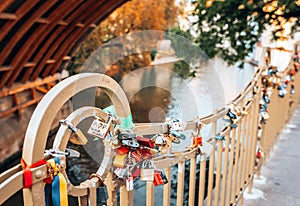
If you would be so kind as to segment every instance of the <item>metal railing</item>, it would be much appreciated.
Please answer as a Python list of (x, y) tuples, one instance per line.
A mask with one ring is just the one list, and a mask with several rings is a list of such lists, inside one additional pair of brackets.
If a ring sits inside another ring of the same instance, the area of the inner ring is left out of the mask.
[[(208, 116), (186, 123), (184, 130), (197, 130), (201, 124), (211, 125), (212, 131), (212, 136), (203, 141), (203, 145), (194, 147), (180, 152), (173, 152), (171, 146), (170, 139), (168, 152), (155, 156), (152, 161), (156, 169), (163, 169), (169, 182), (163, 186), (163, 206), (170, 205), (171, 185), (171, 175), (172, 169), (177, 168), (177, 178), (176, 205), (226, 205), (243, 205), (243, 194), (246, 188), (251, 192), (255, 173), (260, 174), (260, 167), (265, 161), (277, 138), (278, 134), (293, 113), (300, 97), (297, 86), (294, 94), (286, 93), (284, 98), (280, 98), (275, 85), (268, 88), (263, 80), (266, 76), (270, 56), (266, 56), (264, 51), (263, 56), (252, 79), (242, 92), (227, 106)], [(23, 166), (18, 165), (0, 175), (0, 204), (4, 203), (9, 197), (23, 188), (24, 205), (45, 205), (45, 197), (40, 193), (44, 191), (44, 182), (51, 174), (48, 163), (32, 166), (37, 162), (44, 159), (48, 160), (54, 157), (50, 154), (44, 154), (49, 126), (59, 109), (70, 97), (87, 88), (100, 87), (105, 90), (115, 106), (116, 114), (120, 119), (130, 117), (130, 109), (128, 101), (123, 91), (117, 83), (107, 76), (99, 74), (81, 74), (69, 78), (58, 84), (46, 94), (37, 107), (28, 126), (27, 132), (25, 137), (23, 155)], [(68, 191), (68, 195), (78, 197), (79, 205), (97, 205), (97, 189), (100, 184), (99, 178), (103, 180), (107, 188), (108, 199), (106, 205), (116, 205), (119, 200), (121, 205), (133, 205), (134, 190), (127, 191), (124, 179), (116, 178), (113, 172), (112, 160), (115, 154), (114, 148), (109, 141), (105, 141), (104, 159), (96, 174), (90, 179), (77, 186), (71, 184), (65, 171), (66, 167), (66, 159), (65, 155), (60, 155), (60, 172), (66, 179)], [(72, 124), (75, 128), (71, 129), (68, 125), (62, 124), (57, 133), (53, 146), (53, 151), (65, 151), (69, 140), (79, 144), (83, 144), (86, 140), (76, 128), (79, 123), (87, 118), (97, 116), (104, 122), (108, 122), (111, 116), (98, 108), (92, 107), (83, 107), (76, 110), (67, 117), (66, 121)], [(169, 133), (169, 124), (148, 124), (136, 124), (132, 130), (135, 135), (154, 135), (162, 132)], [(299, 73), (291, 75), (290, 71), (300, 67), (299, 61), (292, 58), (286, 70), (276, 75), (280, 77), (292, 76), (292, 83), (286, 84), (286, 90), (290, 91), (292, 86), (299, 85)], [(151, 206), (155, 204), (154, 187), (153, 182), (149, 180), (146, 184), (146, 205)], [(269, 119), (262, 117), (262, 110), (265, 105), (261, 103), (263, 97), (267, 92), (263, 90), (273, 91), (268, 105)], [(236, 117), (233, 122), (224, 126), (221, 131), (217, 131), (218, 122), (224, 118), (228, 118), (228, 113), (235, 111)], [(26, 169), (30, 171), (32, 185), (24, 187)], [(185, 172), (189, 172), (188, 179), (188, 188), (185, 187), (186, 177)], [(264, 157), (257, 155), (258, 148), (265, 153)], [(119, 124), (119, 119), (113, 119), (112, 124)], [(184, 190), (188, 189), (188, 198), (184, 194)], [(120, 199), (116, 200), (119, 189)], [(116, 132), (110, 126), (111, 133)], [(200, 167), (200, 172), (195, 172)], [(281, 78), (280, 83), (285, 79)]]

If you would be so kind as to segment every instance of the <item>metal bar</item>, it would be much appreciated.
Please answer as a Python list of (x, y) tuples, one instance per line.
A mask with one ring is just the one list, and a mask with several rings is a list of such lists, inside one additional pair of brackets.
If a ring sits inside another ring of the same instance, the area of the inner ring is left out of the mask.
[[(222, 186), (221, 201), (220, 199), (221, 206), (223, 206), (225, 202), (226, 196), (226, 186), (227, 178), (228, 166), (228, 162), (229, 146), (230, 140), (234, 139), (235, 137), (234, 133), (232, 138), (230, 138), (230, 135), (227, 135), (225, 140), (226, 142), (224, 160), (225, 160), (223, 164), (222, 182)], [(236, 130), (232, 130), (233, 133)], [(232, 170), (232, 168), (229, 168), (229, 170)], [(231, 191), (227, 191), (228, 194)], [(229, 177), (230, 179), (232, 178), (230, 177)]]
[(212, 190), (214, 179), (214, 167), (215, 151), (215, 146), (214, 146), (210, 155), (209, 166), (208, 188), (207, 189), (208, 193), (207, 191), (207, 205), (210, 206), (212, 205)]
[(190, 206), (194, 206), (195, 200), (195, 192), (196, 180), (195, 182), (196, 178), (196, 157), (194, 157), (190, 159), (190, 174), (189, 179), (190, 177), (189, 182), (189, 196), (188, 205)]
[(202, 157), (200, 164), (200, 171), (199, 186), (198, 199), (199, 197), (198, 202), (198, 206), (203, 206), (204, 202), (205, 183), (206, 179), (205, 177), (206, 175), (206, 154), (202, 154), (204, 155), (201, 155), (201, 159)]
[(167, 167), (165, 170), (166, 176), (168, 180), (168, 183), (163, 186), (163, 206), (169, 206), (170, 204), (170, 194), (171, 178), (171, 167)]
[(153, 182), (151, 181), (147, 181), (146, 186), (146, 206), (154, 206), (154, 189)]
[(238, 163), (237, 179), (236, 189), (235, 194), (236, 192), (236, 196), (238, 196), (240, 191), (240, 185), (242, 174), (242, 168), (243, 158), (244, 142), (244, 135), (245, 125), (247, 121), (247, 116), (245, 116), (243, 123), (242, 125), (241, 123), (241, 131), (239, 143), (240, 145), (238, 153), (239, 151), (239, 158), (240, 156)]
[(185, 166), (185, 161), (181, 161), (183, 162), (178, 163), (178, 175), (177, 192), (177, 205), (183, 205), (184, 197), (184, 182)]
[[(231, 193), (234, 193), (232, 189), (232, 181), (234, 181), (235, 180), (233, 176), (234, 169), (233, 165), (234, 161), (234, 156), (237, 156), (235, 152), (236, 148), (236, 140), (235, 142), (236, 136), (236, 132), (237, 132), (236, 128), (233, 128), (232, 133), (232, 135), (230, 147), (230, 156), (229, 167), (228, 184), (226, 189), (227, 191), (226, 195), (225, 204), (226, 206), (230, 204), (230, 201)], [(223, 200), (221, 203), (221, 206), (223, 206)]]
[(125, 205), (123, 206), (127, 206), (129, 205), (129, 201), (128, 192), (126, 188), (126, 185), (123, 185), (120, 189), (120, 201), (122, 204), (122, 206)]
[(223, 145), (223, 141), (221, 140), (219, 140), (217, 144), (218, 149), (217, 151), (218, 155), (216, 172), (216, 183), (214, 197), (214, 205), (217, 206), (218, 206), (219, 199), (220, 183), (221, 175), (222, 159)]

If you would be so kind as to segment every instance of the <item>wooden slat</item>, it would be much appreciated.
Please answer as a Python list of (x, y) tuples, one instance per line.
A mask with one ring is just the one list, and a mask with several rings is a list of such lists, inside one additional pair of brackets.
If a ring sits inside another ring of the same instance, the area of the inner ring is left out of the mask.
[(233, 179), (233, 183), (231, 191), (231, 203), (235, 201), (236, 197), (236, 193), (238, 181), (240, 158), (241, 148), (240, 150), (241, 144), (241, 138), (242, 128), (244, 120), (243, 118), (240, 123), (240, 125), (238, 125), (237, 137), (236, 141), (235, 156), (234, 164)]
[(167, 167), (165, 170), (166, 176), (168, 180), (168, 183), (163, 186), (164, 190), (163, 188), (163, 206), (169, 206), (170, 204), (170, 198), (171, 182), (171, 167)]
[(89, 15), (89, 13), (93, 11), (95, 9), (99, 9), (98, 7), (102, 4), (104, 0), (99, 0), (101, 1), (88, 1), (80, 6), (79, 8), (66, 19), (66, 22), (70, 22), (71, 23), (67, 25), (69, 26), (59, 28), (55, 33), (57, 35), (50, 36), (44, 44), (40, 51), (34, 58), (34, 62), (39, 62), (37, 66), (33, 69), (34, 73), (31, 74), (30, 80), (32, 80), (36, 79), (39, 75), (41, 71), (42, 71), (46, 61), (51, 58), (51, 57), (55, 52), (61, 43), (66, 44), (66, 41), (71, 41), (70, 36), (75, 35), (73, 32), (73, 29), (76, 28), (76, 24)]
[[(110, 13), (124, 3), (126, 0), (121, 1), (112, 3), (113, 4), (106, 4), (101, 7), (99, 11), (97, 11), (93, 12), (91, 16), (85, 21), (83, 22), (86, 26), (82, 31), (81, 29), (77, 35), (81, 36), (85, 34), (90, 29), (89, 26), (90, 25), (96, 21), (105, 19)], [(62, 49), (58, 50), (61, 52), (56, 52), (55, 55), (56, 55), (57, 63), (52, 66), (54, 67), (47, 71), (44, 71), (42, 76), (44, 77), (53, 74), (51, 73), (56, 73), (60, 66), (62, 61), (62, 57), (68, 55), (70, 55), (70, 51), (72, 50), (73, 46), (77, 44), (83, 40), (83, 39), (74, 38), (74, 39), (67, 44), (65, 48), (66, 49)], [(98, 12), (102, 13), (102, 15), (103, 16), (99, 17)], [(108, 1), (111, 2), (113, 1)]]
[(0, 13), (6, 9), (7, 7), (8, 6), (14, 1), (12, 0), (0, 0)]
[[(50, 22), (48, 25), (42, 28), (37, 31), (27, 40), (27, 44), (31, 46), (26, 47), (22, 50), (25, 50), (22, 54), (17, 56), (14, 61), (17, 66), (16, 67), (16, 71), (14, 72), (18, 72), (22, 69), (22, 65), (30, 58), (34, 51), (38, 48), (41, 43), (52, 30), (59, 22), (63, 22), (59, 19), (61, 19), (66, 15), (67, 15), (83, 1), (81, 0), (69, 0), (71, 1), (66, 1), (62, 2), (56, 10), (56, 11), (51, 14), (48, 18)], [(23, 83), (27, 81), (34, 68), (31, 68), (27, 70), (26, 69), (25, 73), (22, 78), (21, 82), (23, 82)], [(16, 78), (17, 74), (11, 78), (13, 79)], [(36, 58), (35, 61), (37, 62), (40, 60)], [(40, 54), (44, 51), (41, 51), (37, 54)], [(68, 24), (65, 21), (66, 25)]]
[[(9, 55), (16, 44), (23, 36), (34, 23), (36, 18), (37, 18), (41, 15), (53, 5), (56, 1), (46, 1), (39, 9), (39, 10), (34, 12), (27, 21), (22, 24), (22, 28), (20, 28), (13, 38), (10, 39), (5, 45), (1, 53), (0, 65), (3, 64), (3, 63), (8, 56)], [(33, 7), (37, 2), (37, 0), (26, 1), (31, 3), (29, 5)], [(23, 16), (24, 14), (30, 11), (31, 7), (29, 7), (25, 9), (24, 10)], [(21, 11), (25, 4), (26, 5), (27, 5), (26, 2), (25, 2), (20, 9)], [(5, 26), (2, 28), (5, 29)], [(5, 33), (5, 31), (2, 32)], [(2, 31), (0, 34), (1, 35)], [(0, 38), (1, 40), (1, 36)]]
[(0, 91), (0, 98), (17, 93), (33, 88), (34, 88), (41, 85), (49, 83), (52, 83), (56, 81), (60, 80), (60, 74), (55, 74), (57, 75), (50, 76), (46, 78), (43, 79), (39, 79), (33, 82), (28, 83), (24, 84), (20, 84), (13, 86), (15, 87), (9, 88), (5, 88)]
[(196, 157), (192, 157), (194, 158), (190, 159), (190, 168), (189, 185), (189, 198), (188, 202), (189, 206), (194, 206), (195, 204), (195, 192), (196, 180), (195, 182), (196, 178), (196, 166), (197, 168), (196, 161)]
[[(226, 197), (226, 186), (227, 180), (228, 166), (229, 160), (228, 162), (229, 146), (230, 140), (232, 144), (232, 139), (236, 138), (235, 137), (235, 129), (232, 130), (233, 136), (231, 139), (229, 135), (227, 135), (225, 139), (226, 143), (225, 149), (224, 153), (225, 152), (223, 164), (222, 182), (222, 187), (221, 198), (220, 200), (221, 206), (224, 206)], [(227, 194), (228, 193), (231, 191), (227, 190)], [(232, 170), (232, 168), (229, 169)], [(230, 176), (229, 178), (231, 178)], [(233, 148), (232, 149), (233, 151)]]
[(212, 205), (212, 191), (214, 179), (214, 166), (215, 152), (215, 148), (214, 146), (210, 155), (209, 164), (209, 174), (208, 178), (207, 199), (207, 205), (210, 206)]
[(151, 181), (147, 181), (146, 186), (146, 206), (154, 206), (154, 189), (153, 182)]
[(234, 193), (232, 187), (232, 182), (235, 181), (233, 174), (235, 168), (233, 164), (234, 164), (234, 158), (237, 156), (236, 151), (236, 132), (237, 132), (236, 128), (233, 128), (232, 133), (230, 153), (229, 167), (228, 184), (226, 189), (227, 191), (225, 201), (225, 203), (221, 202), (221, 206), (225, 204), (226, 205), (230, 205), (230, 202), (231, 194)]
[(178, 163), (178, 171), (177, 176), (178, 180), (177, 185), (177, 190), (176, 195), (177, 193), (177, 199), (176, 204), (179, 205), (183, 205), (184, 197), (184, 181), (185, 177), (184, 179), (185, 171), (185, 161), (181, 161), (183, 162)]
[(219, 140), (217, 144), (218, 150), (217, 150), (218, 155), (217, 160), (216, 177), (216, 183), (214, 197), (214, 205), (217, 206), (219, 205), (219, 195), (221, 179), (221, 175), (222, 159), (223, 145), (223, 141), (221, 140)]
[(7, 20), (16, 20), (17, 19), (17, 15), (16, 14), (8, 13), (0, 13), (0, 19)]
[(38, 23), (45, 24), (49, 24), (50, 22), (48, 19), (44, 18), (37, 18), (36, 21)]
[[(27, 21), (22, 24), (22, 28), (19, 29), (14, 36), (14, 38), (11, 38), (4, 47), (1, 53), (2, 58), (0, 58), (0, 65), (1, 65), (12, 51), (12, 50), (21, 39), (26, 33), (34, 23), (36, 19), (40, 17), (45, 12), (55, 4), (57, 0), (53, 0), (55, 1), (46, 1), (43, 5), (39, 7), (39, 9), (32, 14), (30, 16)], [(8, 80), (11, 87), (12, 83), (13, 84), (16, 78), (19, 73), (15, 71), (16, 72), (8, 72), (3, 75), (1, 79), (0, 85), (0, 89), (1, 88), (5, 85)], [(10, 78), (11, 74), (14, 77)]]
[(206, 154), (205, 154), (201, 156), (200, 169), (199, 187), (198, 202), (198, 206), (203, 206), (204, 204), (204, 193), (205, 189), (206, 175)]
[(36, 63), (32, 62), (26, 62), (28, 63), (24, 64), (24, 67), (33, 67), (37, 64)]
[(12, 67), (10, 66), (1, 66), (0, 68), (0, 72), (3, 72), (12, 70)]

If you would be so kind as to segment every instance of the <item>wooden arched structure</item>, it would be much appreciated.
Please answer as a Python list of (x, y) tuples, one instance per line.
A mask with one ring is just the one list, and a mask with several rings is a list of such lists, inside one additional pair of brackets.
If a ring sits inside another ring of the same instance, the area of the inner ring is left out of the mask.
[(76, 48), (95, 27), (113, 11), (128, 0), (112, 0), (108, 1), (102, 0), (53, 0), (49, 1), (35, 0), (0, 0), (0, 90), (6, 87), (11, 87), (16, 82), (22, 82), (33, 81), (40, 77), (44, 78), (61, 70), (63, 65), (69, 61), (72, 54)]

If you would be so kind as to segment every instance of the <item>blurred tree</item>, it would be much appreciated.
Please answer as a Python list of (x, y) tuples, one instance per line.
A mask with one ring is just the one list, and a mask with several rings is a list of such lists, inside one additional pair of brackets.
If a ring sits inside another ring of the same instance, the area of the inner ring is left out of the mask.
[[(68, 66), (68, 70), (72, 73), (76, 73), (93, 51), (105, 43), (112, 39), (126, 34), (132, 32), (146, 30), (167, 30), (173, 27), (177, 16), (177, 8), (175, 5), (175, 0), (147, 1), (145, 0), (131, 0), (126, 3), (117, 9), (102, 22), (100, 24), (81, 45), (78, 49), (74, 57)], [(123, 73), (126, 73), (136, 68), (148, 66), (154, 53), (141, 51), (141, 53), (128, 56), (121, 59), (113, 65), (107, 65), (112, 68), (106, 72), (111, 76), (114, 76), (118, 80)], [(121, 45), (113, 45), (107, 49), (107, 54), (112, 55), (114, 49), (122, 48), (124, 50), (130, 50), (130, 41), (134, 41), (136, 40), (125, 39), (125, 42), (119, 42)], [(103, 59), (96, 63), (105, 64)], [(153, 50), (156, 46), (156, 42), (153, 42)], [(150, 36), (147, 40), (151, 40)], [(106, 54), (104, 58), (108, 58)], [(103, 65), (104, 69), (107, 66)]]
[[(299, 30), (300, 0), (216, 0), (198, 0), (193, 2), (195, 7), (194, 14), (197, 17), (193, 24), (196, 25), (196, 31), (198, 34), (196, 41), (203, 50), (211, 57), (219, 55), (231, 65), (244, 59), (253, 49), (267, 25), (272, 25), (274, 28), (273, 33), (274, 39), (283, 38), (288, 38), (287, 33), (292, 34)], [(291, 32), (287, 32), (290, 28), (285, 27), (288, 21), (292, 26)]]

